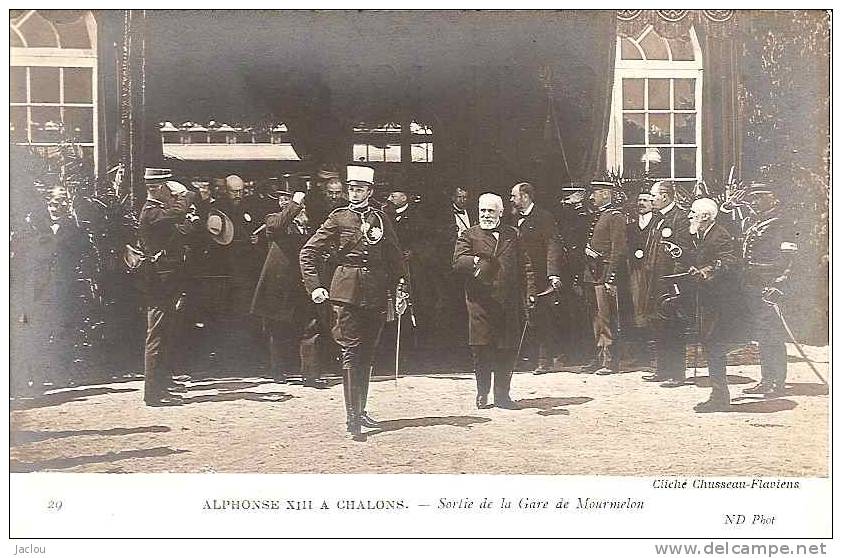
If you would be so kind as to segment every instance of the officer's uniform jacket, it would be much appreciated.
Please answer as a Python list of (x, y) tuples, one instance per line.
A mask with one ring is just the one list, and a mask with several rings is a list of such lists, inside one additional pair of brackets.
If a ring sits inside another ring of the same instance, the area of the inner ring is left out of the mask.
[(779, 211), (774, 210), (761, 216), (745, 230), (742, 246), (742, 255), (746, 264), (746, 284), (751, 289), (762, 289), (771, 285), (778, 279), (785, 280), (790, 272), (794, 256), (799, 248), (791, 236), (791, 228)]
[[(587, 247), (599, 254), (586, 257), (587, 265), (584, 276), (584, 282), (597, 284), (614, 282), (617, 276), (625, 271), (628, 247), (627, 246), (626, 217), (620, 209), (612, 206), (607, 206), (596, 215), (591, 227)], [(586, 255), (590, 252), (586, 249)]]
[(186, 220), (189, 204), (188, 196), (175, 198), (170, 205), (153, 198), (147, 198), (139, 216), (139, 234), (142, 249), (147, 258), (156, 259), (146, 270), (155, 272), (153, 276), (147, 272), (143, 278), (144, 282), (143, 289), (153, 295), (170, 296), (179, 286), (182, 279), (184, 267), (186, 238), (193, 228)]
[[(344, 304), (374, 309), (385, 309), (387, 304), (387, 293), (405, 273), (405, 267), (400, 246), (394, 227), (389, 219), (382, 211), (368, 207), (361, 211), (345, 207), (334, 210), (302, 248), (299, 257), (302, 278), (308, 293), (323, 286), (319, 272), (327, 257), (332, 258), (336, 266), (329, 289), (330, 302)], [(362, 228), (363, 223), (367, 223), (368, 233), (364, 235)], [(381, 236), (378, 242), (371, 242), (372, 237)]]

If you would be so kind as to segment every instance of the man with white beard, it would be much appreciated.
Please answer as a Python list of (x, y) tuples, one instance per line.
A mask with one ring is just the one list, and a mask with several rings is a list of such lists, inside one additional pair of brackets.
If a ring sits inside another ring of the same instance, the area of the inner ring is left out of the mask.
[(472, 226), (462, 232), (456, 242), (453, 259), (454, 270), (465, 278), (466, 301), (468, 314), (468, 333), (477, 379), (476, 408), (486, 408), (493, 375), (494, 406), (509, 410), (518, 408), (510, 398), (509, 391), (516, 349), (520, 340), (526, 285), (526, 256), (516, 228), (500, 223), (504, 211), (502, 197), (487, 192), (479, 197), (479, 225)]
[(715, 222), (719, 209), (717, 203), (706, 197), (694, 201), (688, 215), (692, 246), (689, 262), (689, 276), (693, 285), (684, 291), (691, 295), (695, 294), (695, 311), (698, 340), (704, 347), (707, 360), (712, 391), (708, 400), (693, 407), (696, 412), (711, 412), (728, 410), (730, 402), (726, 373), (726, 359), (727, 345), (737, 335), (739, 303), (734, 277), (739, 260), (734, 239), (724, 227)]

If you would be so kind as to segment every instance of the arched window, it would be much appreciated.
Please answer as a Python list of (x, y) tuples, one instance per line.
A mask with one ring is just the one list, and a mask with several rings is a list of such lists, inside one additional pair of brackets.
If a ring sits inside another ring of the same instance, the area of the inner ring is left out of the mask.
[(694, 29), (690, 28), (687, 35), (673, 39), (667, 39), (658, 35), (650, 24), (636, 37), (618, 37), (611, 120), (607, 145), (606, 161), (609, 170), (621, 169), (625, 176), (640, 176), (647, 174), (654, 178), (669, 178), (679, 181), (693, 183), (701, 178), (701, 109), (703, 68), (701, 51)]
[(63, 141), (70, 140), (81, 146), (84, 153), (96, 163), (97, 127), (97, 86), (96, 23), (90, 11), (78, 10), (16, 10), (10, 16), (10, 136), (13, 143), (34, 145), (46, 151)]

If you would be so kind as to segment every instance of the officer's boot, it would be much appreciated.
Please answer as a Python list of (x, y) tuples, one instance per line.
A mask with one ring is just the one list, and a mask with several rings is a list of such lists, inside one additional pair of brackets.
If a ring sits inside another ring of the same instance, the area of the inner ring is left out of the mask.
[(347, 419), (347, 432), (359, 434), (360, 428), (358, 418), (356, 411), (356, 391), (354, 387), (354, 378), (353, 369), (347, 368), (342, 368), (343, 378), (343, 390)]
[(375, 429), (380, 427), (379, 423), (370, 417), (365, 410), (366, 406), (369, 386), (371, 369), (368, 367), (360, 367), (357, 369), (358, 379), (357, 384), (359, 392), (359, 401), (358, 414), (359, 424), (363, 427), (371, 429)]

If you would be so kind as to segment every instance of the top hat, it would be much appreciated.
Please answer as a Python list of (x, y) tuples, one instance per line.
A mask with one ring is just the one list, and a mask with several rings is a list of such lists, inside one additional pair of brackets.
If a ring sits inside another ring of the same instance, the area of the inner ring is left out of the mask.
[(370, 167), (351, 165), (353, 166), (347, 166), (347, 185), (365, 185), (370, 187), (374, 187), (374, 169)]
[(211, 236), (216, 243), (222, 245), (228, 245), (232, 242), (234, 234), (234, 226), (232, 220), (224, 213), (214, 209), (207, 218), (206, 227)]
[(161, 168), (154, 168), (146, 167), (144, 174), (144, 180), (148, 183), (154, 183), (163, 182), (171, 179), (173, 175), (171, 169)]

